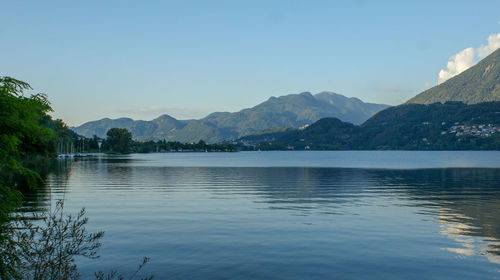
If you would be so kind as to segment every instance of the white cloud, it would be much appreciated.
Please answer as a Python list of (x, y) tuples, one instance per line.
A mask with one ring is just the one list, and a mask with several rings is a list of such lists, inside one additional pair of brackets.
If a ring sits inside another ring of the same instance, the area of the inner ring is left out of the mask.
[(493, 52), (497, 49), (500, 48), (500, 33), (496, 34), (493, 34), (488, 37), (488, 45), (479, 47), (477, 50), (477, 54), (480, 59), (481, 59), (487, 56)]
[(439, 84), (460, 73), (466, 70), (475, 64), (475, 56), (473, 48), (468, 48), (451, 57), (447, 64), (447, 70), (442, 69), (439, 73), (438, 84)]
[(475, 49), (471, 47), (465, 49), (450, 58), (447, 64), (447, 69), (442, 69), (439, 73), (438, 84), (440, 84), (452, 77), (461, 73), (477, 63), (479, 60), (484, 58), (493, 52), (500, 47), (500, 33), (496, 34), (493, 34), (488, 37), (488, 45), (482, 45), (478, 48)]

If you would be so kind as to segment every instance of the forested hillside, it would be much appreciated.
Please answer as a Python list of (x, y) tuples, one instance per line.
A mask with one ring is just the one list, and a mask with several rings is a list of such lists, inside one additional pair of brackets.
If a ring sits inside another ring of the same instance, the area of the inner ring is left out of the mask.
[(327, 149), (358, 150), (391, 149), (426, 150), (500, 150), (500, 102), (488, 102), (469, 105), (459, 102), (448, 102), (444, 104), (438, 103), (428, 105), (418, 104), (408, 104), (389, 108), (378, 113), (360, 126), (356, 126), (331, 118), (322, 119), (304, 130), (294, 131), (286, 134), (277, 139), (272, 143), (263, 143), (259, 148), (264, 149), (310, 149), (323, 150)]

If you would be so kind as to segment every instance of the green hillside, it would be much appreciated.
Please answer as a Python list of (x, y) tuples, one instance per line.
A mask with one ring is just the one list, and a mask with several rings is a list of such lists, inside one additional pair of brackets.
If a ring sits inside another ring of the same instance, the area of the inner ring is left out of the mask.
[(305, 129), (291, 132), (283, 136), (275, 142), (282, 146), (282, 148), (291, 149), (335, 150), (345, 150), (353, 147), (353, 142), (358, 135), (360, 128), (350, 123), (344, 122), (336, 118), (324, 118)]
[(249, 146), (255, 146), (261, 143), (266, 142), (272, 142), (286, 134), (296, 130), (295, 128), (275, 127), (258, 132), (255, 134), (248, 135), (240, 138), (236, 140), (238, 142), (244, 145)]
[(259, 149), (282, 149), (345, 150), (378, 150), (382, 149), (421, 150), (500, 150), (500, 102), (488, 102), (469, 105), (459, 102), (448, 102), (444, 104), (436, 103), (428, 105), (420, 104), (407, 104), (389, 108), (378, 113), (362, 125), (358, 127), (334, 118), (326, 118), (319, 121), (304, 130), (291, 132), (284, 135), (271, 144), (265, 143)]
[[(361, 128), (363, 133), (358, 139), (358, 146), (363, 149), (445, 149), (449, 150), (458, 149), (500, 149), (500, 131), (481, 135), (473, 135), (470, 131), (483, 126), (491, 125), (500, 129), (500, 102), (488, 102), (468, 105), (460, 102), (448, 102), (444, 104), (436, 103), (428, 105), (418, 104), (410, 104), (393, 107), (380, 112), (363, 124)], [(454, 127), (462, 127), (469, 129), (469, 133), (455, 133), (464, 130), (459, 128), (455, 129)]]
[(406, 103), (429, 104), (439, 102), (443, 103), (447, 101), (459, 101), (470, 104), (493, 101), (500, 101), (500, 49), (498, 49), (474, 66), (441, 84), (423, 92), (412, 98)]

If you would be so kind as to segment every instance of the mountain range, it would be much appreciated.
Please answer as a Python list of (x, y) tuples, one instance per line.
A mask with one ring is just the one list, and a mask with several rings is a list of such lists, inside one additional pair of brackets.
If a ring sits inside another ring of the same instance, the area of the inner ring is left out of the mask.
[[(322, 119), (303, 130), (295, 130), (279, 134), (273, 132), (275, 139), (270, 142), (260, 142), (256, 147), (262, 150), (266, 149), (281, 150), (285, 149), (338, 150), (376, 150), (391, 149), (414, 150), (500, 150), (500, 102), (486, 102), (468, 105), (461, 102), (445, 102), (447, 103), (421, 104), (406, 104), (389, 108), (378, 113), (360, 126), (344, 122), (336, 118), (326, 118)], [(251, 144), (255, 145), (255, 140), (248, 136), (241, 139), (246, 144), (253, 140)], [(266, 135), (260, 135), (260, 139), (266, 139)]]
[[(317, 149), (343, 149), (347, 148), (362, 149), (403, 148), (411, 149), (432, 148), (440, 149), (444, 147), (450, 148), (479, 147), (467, 144), (462, 138), (438, 137), (436, 133), (448, 130), (451, 123), (460, 122), (472, 125), (500, 124), (500, 102), (480, 105), (485, 102), (500, 101), (500, 48), (474, 66), (442, 83), (415, 96), (402, 105), (393, 107), (381, 104), (366, 103), (356, 98), (350, 98), (331, 92), (323, 92), (313, 95), (307, 92), (270, 98), (266, 101), (253, 107), (232, 113), (226, 112), (216, 112), (198, 120), (178, 120), (165, 114), (151, 121), (136, 121), (129, 118), (105, 119), (86, 123), (72, 129), (80, 135), (106, 137), (107, 130), (114, 127), (129, 129), (136, 140), (161, 140), (187, 142), (195, 142), (201, 140), (212, 143), (238, 139), (254, 143), (260, 140), (291, 145), (304, 146), (301, 139), (315, 139), (311, 145)], [(482, 147), (499, 148), (487, 141)], [(478, 124), (477, 120), (485, 120), (485, 112), (489, 123)], [(438, 141), (428, 145), (429, 138)], [(460, 114), (465, 114), (470, 119), (463, 119)], [(430, 132), (428, 128), (431, 123), (434, 129)], [(416, 104), (433, 104), (428, 107)], [(458, 144), (451, 140), (462, 139)], [(440, 113), (443, 109), (448, 115)], [(471, 106), (477, 103), (481, 106)]]
[(500, 97), (500, 48), (474, 66), (441, 84), (421, 93), (402, 105), (391, 107), (380, 111), (359, 126), (344, 122), (337, 118), (324, 118), (302, 130), (284, 131), (272, 131), (267, 134), (263, 134), (247, 136), (239, 140), (248, 145), (257, 145), (261, 149), (314, 149), (318, 150), (327, 149), (409, 149), (413, 150), (432, 149), (438, 150), (473, 149), (483, 149), (500, 150)]
[(305, 92), (298, 94), (293, 94), (277, 97), (272, 97), (256, 106), (232, 113), (228, 112), (215, 112), (202, 119), (194, 120), (178, 120), (168, 115), (163, 115), (151, 121), (134, 120), (129, 118), (110, 119), (106, 118), (85, 123), (80, 126), (71, 128), (77, 133), (87, 137), (106, 137), (106, 132), (111, 128), (125, 128), (131, 131), (135, 140), (161, 140), (187, 142), (195, 142), (203, 140), (209, 143), (214, 143), (236, 139), (243, 136), (253, 134), (268, 129), (278, 127), (286, 127), (297, 128), (311, 124), (323, 118), (332, 117), (355, 124), (361, 124), (377, 112), (390, 106), (382, 104), (366, 103), (357, 98), (349, 98), (333, 92), (322, 92), (314, 95), (309, 92)]

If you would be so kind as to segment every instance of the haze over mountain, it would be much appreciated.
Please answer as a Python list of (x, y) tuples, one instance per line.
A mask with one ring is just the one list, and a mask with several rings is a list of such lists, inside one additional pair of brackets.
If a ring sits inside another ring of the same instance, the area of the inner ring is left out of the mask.
[(331, 92), (323, 92), (313, 95), (308, 92), (293, 94), (277, 97), (271, 97), (266, 101), (251, 108), (244, 109), (238, 112), (215, 112), (202, 119), (181, 121), (167, 115), (163, 115), (151, 121), (137, 121), (129, 118), (111, 119), (106, 118), (96, 121), (88, 122), (72, 129), (79, 134), (88, 137), (95, 135), (105, 138), (107, 130), (114, 127), (129, 129), (136, 140), (161, 140), (187, 142), (193, 142), (203, 140), (212, 143), (235, 139), (267, 129), (275, 127), (292, 127), (296, 128), (310, 124), (322, 118), (329, 117), (334, 117), (344, 121), (356, 124), (360, 124), (379, 111), (389, 106), (382, 104), (365, 103), (357, 98), (350, 98)]
[(410, 99), (407, 103), (428, 104), (439, 102), (443, 103), (447, 101), (459, 101), (470, 104), (493, 101), (500, 101), (500, 48), (492, 53), (474, 66), (441, 84), (423, 92)]

